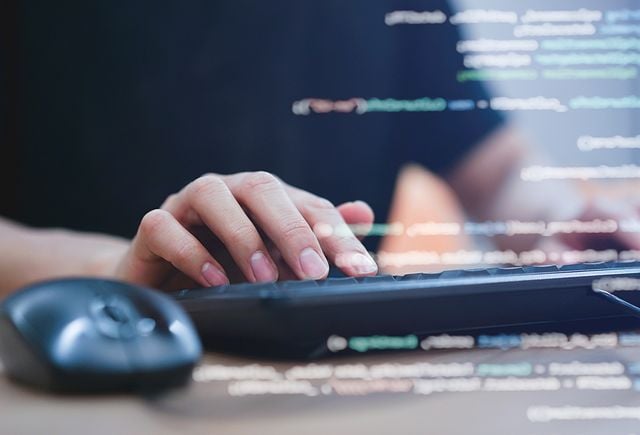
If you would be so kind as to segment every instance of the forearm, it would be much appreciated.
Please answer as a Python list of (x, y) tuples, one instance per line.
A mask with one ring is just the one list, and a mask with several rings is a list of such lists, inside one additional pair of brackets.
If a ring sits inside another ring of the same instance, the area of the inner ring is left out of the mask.
[(23, 226), (4, 219), (0, 218), (0, 297), (22, 286), (40, 280), (66, 276), (105, 276), (110, 274), (117, 258), (121, 257), (128, 247), (128, 240), (98, 234), (80, 233), (59, 229), (36, 229)]

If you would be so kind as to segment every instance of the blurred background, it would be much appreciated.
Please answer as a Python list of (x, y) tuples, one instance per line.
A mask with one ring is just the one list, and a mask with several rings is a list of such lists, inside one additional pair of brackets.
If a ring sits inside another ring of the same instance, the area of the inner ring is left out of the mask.
[[(495, 241), (494, 232), (506, 231), (508, 220), (527, 221), (519, 203), (502, 202), (500, 214), (479, 213), (473, 202), (489, 178), (502, 170), (494, 157), (478, 160), (476, 176), (456, 185), (456, 171), (479, 150), (501, 142), (524, 147), (529, 156), (480, 202), (487, 203), (515, 184), (523, 184), (522, 197), (554, 199), (548, 207), (567, 210), (556, 219), (567, 220), (576, 198), (563, 179), (538, 180), (528, 166), (596, 168), (604, 164), (628, 172), (620, 176), (603, 176), (585, 186), (583, 176), (569, 176), (572, 187), (622, 203), (637, 189), (638, 163), (640, 17), (632, 1), (565, 0), (541, 6), (535, 1), (511, 2), (494, 0), (341, 2), (286, 1), (273, 5), (254, 1), (173, 3), (169, 2), (51, 2), (10, 0), (2, 4), (3, 59), (1, 214), (27, 224), (133, 236), (143, 213), (160, 205), (166, 197), (203, 173), (268, 170), (287, 182), (337, 202), (365, 199), (376, 212), (376, 226), (361, 231), (371, 252), (411, 255), (410, 269), (398, 268), (393, 256), (379, 257), (391, 272), (487, 264), (561, 262), (561, 247), (520, 256), (532, 247), (507, 249)], [(574, 259), (611, 259), (610, 245)], [(517, 135), (518, 140), (499, 134), (506, 129)], [(543, 215), (531, 215), (531, 223), (539, 222)], [(625, 258), (632, 258), (638, 253), (629, 249)], [(626, 232), (638, 231), (631, 221)]]

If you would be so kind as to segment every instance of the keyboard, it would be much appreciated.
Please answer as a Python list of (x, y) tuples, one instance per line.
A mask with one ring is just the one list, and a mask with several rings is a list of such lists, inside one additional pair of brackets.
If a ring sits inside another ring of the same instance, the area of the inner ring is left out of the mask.
[[(172, 295), (192, 317), (206, 349), (235, 352), (263, 357), (314, 358), (332, 354), (328, 344), (330, 337), (341, 337), (347, 340), (353, 337), (420, 337), (439, 334), (481, 334), (511, 332), (578, 331), (598, 331), (628, 329), (640, 326), (640, 321), (621, 306), (593, 291), (592, 283), (599, 278), (640, 278), (640, 261), (577, 264), (450, 270), (439, 273), (421, 273), (399, 276), (383, 275), (360, 278), (331, 278), (323, 280), (287, 281), (272, 283), (243, 283), (207, 288), (182, 290)], [(615, 293), (629, 304), (640, 305), (640, 290)]]

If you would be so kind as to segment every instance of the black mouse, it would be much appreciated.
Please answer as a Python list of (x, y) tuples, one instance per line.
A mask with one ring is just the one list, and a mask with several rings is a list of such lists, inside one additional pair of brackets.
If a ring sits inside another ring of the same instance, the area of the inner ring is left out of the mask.
[(110, 280), (86, 278), (75, 278), (50, 281), (27, 287), (8, 297), (0, 306), (0, 358), (9, 377), (16, 381), (49, 390), (64, 392), (91, 392), (145, 390), (155, 390), (183, 384), (190, 379), (193, 368), (201, 356), (202, 348), (193, 324), (181, 307), (167, 296), (156, 291)]

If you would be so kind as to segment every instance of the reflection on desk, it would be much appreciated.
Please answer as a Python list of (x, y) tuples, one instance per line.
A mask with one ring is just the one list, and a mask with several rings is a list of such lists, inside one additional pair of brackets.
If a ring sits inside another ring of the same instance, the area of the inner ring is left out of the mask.
[(628, 434), (637, 432), (640, 412), (640, 334), (620, 334), (578, 335), (548, 334), (520, 336), (519, 347), (514, 346), (516, 336), (485, 336), (482, 347), (466, 350), (434, 350), (387, 354), (383, 353), (336, 357), (311, 363), (256, 360), (208, 353), (194, 372), (194, 382), (187, 388), (156, 397), (106, 396), (52, 396), (15, 386), (3, 378), (0, 382), (0, 407), (3, 411), (2, 433), (42, 433), (43, 429), (53, 433), (241, 433), (314, 434), (338, 433), (467, 434), (471, 433), (566, 434)]

